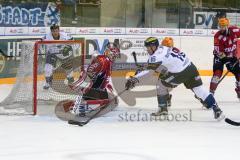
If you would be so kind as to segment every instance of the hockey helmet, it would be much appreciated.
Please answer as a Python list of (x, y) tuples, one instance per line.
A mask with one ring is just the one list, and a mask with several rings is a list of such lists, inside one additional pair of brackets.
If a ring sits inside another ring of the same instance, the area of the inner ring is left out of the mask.
[(51, 31), (55, 29), (59, 29), (59, 25), (55, 24), (54, 24), (50, 26), (50, 29)]
[(174, 45), (173, 38), (171, 37), (166, 37), (162, 40), (161, 44), (162, 46), (173, 47)]
[(230, 23), (228, 18), (220, 18), (219, 17), (218, 22), (219, 27), (225, 27), (229, 26)]
[(158, 47), (159, 46), (159, 42), (157, 38), (155, 37), (151, 37), (147, 38), (144, 42), (144, 46), (146, 47), (150, 46), (154, 46)]

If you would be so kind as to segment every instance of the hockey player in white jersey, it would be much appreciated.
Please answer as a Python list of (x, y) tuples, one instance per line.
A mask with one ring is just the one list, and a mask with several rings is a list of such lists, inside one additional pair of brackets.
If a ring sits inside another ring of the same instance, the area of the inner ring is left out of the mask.
[[(53, 76), (53, 71), (54, 67), (56, 64), (57, 60), (60, 60), (62, 63), (65, 62), (69, 61), (70, 64), (70, 59), (72, 58), (73, 54), (73, 49), (71, 45), (63, 44), (50, 44), (46, 46), (46, 57), (45, 72), (45, 76), (46, 82), (43, 87), (45, 89), (49, 89), (50, 85), (51, 87)], [(43, 37), (42, 40), (72, 40), (73, 38), (65, 33), (64, 32), (60, 32), (59, 26), (55, 24), (50, 27), (51, 32)], [(69, 83), (73, 82), (74, 81), (73, 76), (71, 65), (67, 65), (67, 62), (64, 68), (67, 74), (67, 79)]]
[(131, 89), (144, 78), (148, 78), (155, 72), (159, 73), (159, 79), (156, 86), (157, 88), (157, 94), (158, 106), (159, 108), (157, 112), (150, 115), (155, 116), (168, 115), (168, 108), (167, 110), (168, 102), (169, 92), (180, 84), (183, 83), (187, 89), (191, 89), (199, 99), (201, 99), (207, 108), (213, 108), (214, 118), (221, 121), (224, 117), (221, 110), (218, 106), (212, 94), (206, 89), (203, 86), (201, 78), (195, 66), (188, 58), (185, 54), (178, 49), (173, 47), (160, 46), (157, 38), (154, 37), (150, 37), (145, 40), (144, 44), (147, 49), (149, 56), (147, 68), (133, 77), (128, 79), (125, 85), (126, 89)]

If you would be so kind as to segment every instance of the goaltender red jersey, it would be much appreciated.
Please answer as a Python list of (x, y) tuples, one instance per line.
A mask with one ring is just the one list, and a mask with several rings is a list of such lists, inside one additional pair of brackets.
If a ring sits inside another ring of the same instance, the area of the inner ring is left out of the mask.
[(214, 49), (213, 54), (218, 55), (222, 52), (223, 53), (228, 57), (236, 57), (237, 40), (240, 36), (240, 29), (238, 27), (234, 26), (229, 26), (227, 30), (223, 31), (218, 31), (214, 36)]
[(88, 75), (94, 79), (93, 82), (92, 88), (103, 89), (107, 89), (111, 91), (112, 91), (112, 87), (110, 83), (109, 84), (111, 74), (111, 70), (113, 62), (113, 61), (110, 60), (108, 56), (104, 55), (98, 55), (96, 58), (95, 56), (91, 63), (87, 69), (87, 71)]

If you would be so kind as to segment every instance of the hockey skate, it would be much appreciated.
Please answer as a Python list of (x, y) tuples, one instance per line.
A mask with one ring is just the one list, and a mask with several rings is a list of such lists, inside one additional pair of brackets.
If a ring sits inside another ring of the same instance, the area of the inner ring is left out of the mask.
[(225, 118), (225, 116), (221, 110), (218, 106), (215, 106), (213, 110), (214, 112), (214, 118), (219, 121), (220, 121)]
[(46, 81), (43, 87), (43, 89), (47, 90), (51, 87), (52, 83), (52, 76), (50, 77), (46, 77)]
[(44, 90), (48, 90), (51, 86), (51, 84), (47, 82), (46, 81), (43, 87)]
[(168, 115), (168, 111), (167, 107), (162, 107), (160, 108), (159, 108), (157, 112), (151, 113), (151, 116), (164, 116)]

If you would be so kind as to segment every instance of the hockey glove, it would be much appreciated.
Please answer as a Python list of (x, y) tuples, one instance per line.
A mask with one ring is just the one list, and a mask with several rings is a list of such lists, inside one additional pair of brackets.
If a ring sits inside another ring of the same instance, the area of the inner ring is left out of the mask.
[(130, 77), (127, 81), (125, 85), (126, 90), (128, 90), (134, 88), (137, 83), (139, 83), (139, 80), (138, 79), (134, 77)]
[(97, 79), (97, 76), (95, 72), (87, 72), (88, 77), (90, 78), (93, 83), (95, 83)]
[(221, 52), (216, 55), (221, 59), (225, 58), (226, 56), (224, 52)]
[(70, 45), (66, 45), (62, 50), (63, 51), (61, 51), (63, 56), (65, 57), (69, 56), (73, 54), (73, 50), (71, 46)]
[(142, 65), (137, 65), (137, 70), (135, 71), (135, 75), (136, 75), (141, 72), (145, 70), (144, 66)]

